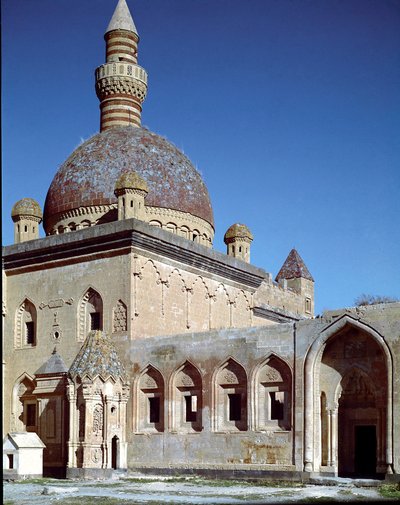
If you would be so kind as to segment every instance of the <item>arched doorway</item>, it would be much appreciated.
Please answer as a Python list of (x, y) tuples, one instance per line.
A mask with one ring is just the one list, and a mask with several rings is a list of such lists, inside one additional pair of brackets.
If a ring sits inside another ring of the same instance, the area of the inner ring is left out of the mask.
[(392, 401), (391, 386), (392, 368), (391, 357), (383, 338), (370, 327), (346, 315), (323, 330), (312, 346), (306, 358), (305, 379), (305, 471), (318, 471), (343, 476), (371, 478), (381, 476), (391, 472), (392, 456)]
[(118, 467), (118, 463), (117, 465), (118, 459), (118, 458), (119, 438), (115, 435), (112, 439), (111, 444), (111, 465), (113, 469), (117, 469)]
[(378, 454), (378, 433), (381, 453), (385, 442), (385, 437), (381, 435), (384, 431), (384, 424), (385, 418), (384, 405), (379, 409), (379, 397), (376, 392), (380, 385), (375, 386), (369, 375), (362, 369), (356, 366), (348, 371), (341, 381), (339, 388), (341, 392), (338, 401), (338, 472), (340, 476), (350, 476), (369, 478), (375, 478), (379, 472), (378, 466), (382, 466), (384, 454)]

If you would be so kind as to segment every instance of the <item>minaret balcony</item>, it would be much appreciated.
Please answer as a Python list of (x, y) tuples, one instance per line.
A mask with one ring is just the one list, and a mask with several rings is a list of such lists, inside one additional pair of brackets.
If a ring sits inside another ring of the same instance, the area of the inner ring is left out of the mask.
[(111, 63), (106, 63), (102, 65), (96, 69), (96, 81), (106, 77), (116, 77), (120, 76), (137, 79), (147, 86), (147, 73), (141, 66), (134, 64), (130, 63), (118, 62), (113, 62)]

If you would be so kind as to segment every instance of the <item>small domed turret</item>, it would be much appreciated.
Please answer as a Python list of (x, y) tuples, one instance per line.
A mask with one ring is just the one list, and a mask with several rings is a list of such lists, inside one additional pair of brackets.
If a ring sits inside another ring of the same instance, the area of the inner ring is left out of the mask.
[(23, 198), (14, 204), (11, 214), (12, 219), (14, 223), (14, 242), (18, 243), (39, 238), (39, 224), (41, 223), (43, 215), (41, 208), (37, 201), (31, 198)]
[(245, 224), (236, 223), (230, 226), (224, 236), (224, 241), (227, 246), (227, 253), (228, 255), (244, 260), (242, 261), (250, 262), (250, 244), (253, 239), (253, 236), (249, 229)]
[(147, 182), (134, 171), (121, 173), (116, 183), (114, 193), (118, 200), (118, 220), (133, 218), (145, 220), (145, 201), (148, 191), (148, 187)]

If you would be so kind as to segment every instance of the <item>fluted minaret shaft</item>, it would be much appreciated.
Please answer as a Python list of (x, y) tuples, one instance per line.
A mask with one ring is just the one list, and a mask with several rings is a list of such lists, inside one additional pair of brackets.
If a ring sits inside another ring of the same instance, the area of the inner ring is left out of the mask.
[(105, 34), (106, 48), (106, 63), (96, 69), (96, 92), (100, 102), (101, 117), (100, 122), (100, 131), (116, 126), (141, 126), (141, 118), (142, 104), (147, 92), (147, 72), (137, 64), (137, 52), (139, 37), (125, 0), (119, 0), (118, 4)]

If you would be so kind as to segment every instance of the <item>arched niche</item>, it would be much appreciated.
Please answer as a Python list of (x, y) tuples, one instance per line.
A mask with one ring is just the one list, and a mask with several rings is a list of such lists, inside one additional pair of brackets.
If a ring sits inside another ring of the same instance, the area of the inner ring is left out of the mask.
[(213, 376), (213, 410), (212, 415), (213, 427), (215, 431), (246, 431), (248, 426), (247, 419), (247, 375), (243, 366), (237, 362), (234, 358), (230, 357), (218, 367)]
[(137, 380), (136, 411), (136, 427), (138, 432), (163, 432), (165, 428), (164, 411), (165, 391), (163, 375), (153, 365), (148, 365), (142, 372)]
[(202, 378), (198, 369), (190, 361), (186, 361), (171, 375), (170, 386), (170, 425), (172, 431), (183, 432), (198, 432), (202, 430), (202, 408), (203, 404), (202, 393)]
[(256, 431), (281, 430), (291, 430), (292, 404), (292, 375), (290, 367), (280, 358), (274, 355), (270, 355), (261, 362), (255, 369), (253, 374), (252, 383), (253, 400), (252, 404), (253, 408), (253, 427)]

